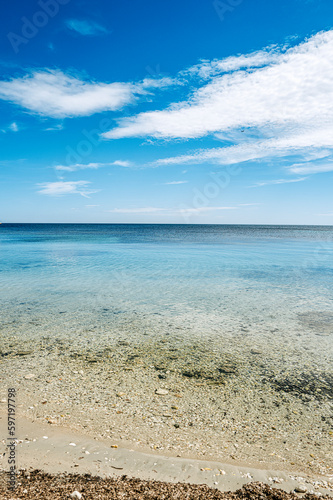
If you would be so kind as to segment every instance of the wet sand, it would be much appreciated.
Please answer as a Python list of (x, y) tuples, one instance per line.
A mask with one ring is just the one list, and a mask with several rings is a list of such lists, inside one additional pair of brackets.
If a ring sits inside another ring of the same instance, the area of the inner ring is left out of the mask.
[[(317, 477), (313, 475), (303, 475), (270, 468), (264, 463), (261, 468), (253, 468), (247, 464), (233, 463), (235, 464), (221, 463), (211, 460), (201, 460), (159, 455), (140, 451), (111, 444), (108, 440), (93, 438), (85, 434), (55, 425), (37, 422), (20, 416), (17, 420), (17, 428), (19, 436), (16, 447), (17, 465), (24, 477), (19, 476), (16, 481), (25, 485), (19, 491), (23, 491), (27, 485), (31, 486), (28, 476), (34, 477), (34, 481), (42, 485), (46, 476), (41, 475), (35, 477), (33, 471), (37, 469), (53, 476), (46, 480), (56, 482), (56, 474), (78, 474), (82, 477), (75, 482), (84, 485), (84, 474), (106, 478), (110, 477), (119, 479), (125, 475), (130, 478), (139, 478), (144, 481), (161, 481), (172, 483), (204, 484), (220, 491), (234, 491), (243, 486), (256, 481), (281, 489), (287, 492), (300, 491), (316, 494), (328, 494), (333, 496), (333, 485), (328, 477)], [(1, 467), (3, 472), (8, 470), (6, 441), (4, 439), (1, 443)], [(6, 435), (7, 416), (1, 412), (0, 425), (1, 435)], [(8, 488), (8, 476), (3, 475), (3, 488)], [(157, 487), (150, 483), (153, 490)], [(14, 498), (20, 498), (16, 492)]]

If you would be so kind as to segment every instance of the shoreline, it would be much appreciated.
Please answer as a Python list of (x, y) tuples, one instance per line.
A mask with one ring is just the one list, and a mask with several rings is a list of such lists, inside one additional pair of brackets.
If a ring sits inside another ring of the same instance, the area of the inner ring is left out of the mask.
[[(114, 444), (105, 439), (98, 439), (62, 426), (38, 422), (34, 422), (20, 415), (17, 419), (18, 435), (17, 453), (18, 469), (32, 470), (38, 469), (51, 474), (67, 473), (74, 474), (89, 474), (103, 478), (127, 476), (144, 480), (156, 480), (171, 483), (178, 482), (196, 484), (204, 484), (222, 491), (235, 491), (247, 483), (260, 482), (287, 492), (291, 492), (298, 488), (313, 494), (327, 494), (333, 497), (333, 484), (332, 477), (277, 470), (269, 467), (265, 464), (260, 468), (248, 467), (244, 464), (237, 464), (233, 465), (209, 460), (202, 460), (160, 455), (152, 453), (146, 453)], [(1, 465), (2, 471), (6, 471), (8, 466), (5, 453), (6, 444), (1, 440)], [(6, 436), (6, 415), (1, 411), (0, 416), (0, 427), (2, 436)]]
[[(24, 352), (18, 337), (17, 351), (14, 338), (4, 352), (1, 364), (0, 412), (6, 410), (6, 387), (15, 387), (17, 391), (17, 415), (47, 426), (48, 429), (67, 429), (107, 443), (149, 454), (215, 462), (222, 464), (250, 466), (259, 469), (265, 468), (333, 478), (332, 455), (331, 401), (314, 391), (306, 395), (282, 391), (274, 385), (261, 383), (261, 364), (267, 360), (266, 352), (242, 343), (246, 358), (232, 348), (217, 350), (219, 339), (206, 346), (206, 341), (201, 344), (185, 343), (164, 337), (158, 341), (148, 340), (143, 344), (124, 338), (113, 342), (107, 338), (85, 353), (74, 343), (56, 338), (43, 339), (43, 345), (24, 342)], [(315, 381), (319, 388), (326, 389), (318, 376)], [(271, 365), (274, 352), (269, 359)]]

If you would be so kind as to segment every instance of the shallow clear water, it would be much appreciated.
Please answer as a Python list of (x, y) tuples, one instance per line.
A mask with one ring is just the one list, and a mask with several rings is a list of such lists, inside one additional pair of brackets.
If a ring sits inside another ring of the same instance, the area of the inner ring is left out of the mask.
[[(259, 461), (264, 459), (279, 466), (309, 467), (325, 474), (332, 471), (333, 333), (333, 227), (206, 226), (162, 225), (35, 225), (3, 224), (0, 228), (0, 353), (2, 386), (18, 387), (24, 414), (34, 418), (49, 418), (85, 429), (95, 436), (102, 432), (137, 442), (138, 438), (154, 449), (156, 444), (175, 453), (188, 452), (194, 442), (199, 457), (233, 460), (237, 451), (239, 459)], [(168, 395), (157, 401), (155, 390), (161, 387), (167, 389)]]
[(291, 362), (304, 362), (303, 356), (310, 356), (312, 361), (328, 369), (332, 360), (333, 288), (333, 227), (187, 225), (107, 225), (3, 224), (0, 228), (0, 303), (4, 335), (26, 340), (47, 335), (65, 338), (72, 342), (84, 333), (86, 343), (90, 338), (98, 344), (121, 335), (138, 340), (144, 334), (156, 338), (166, 332), (189, 339), (220, 339), (224, 345), (227, 339), (232, 348), (248, 348), (250, 344), (277, 351), (287, 346)]

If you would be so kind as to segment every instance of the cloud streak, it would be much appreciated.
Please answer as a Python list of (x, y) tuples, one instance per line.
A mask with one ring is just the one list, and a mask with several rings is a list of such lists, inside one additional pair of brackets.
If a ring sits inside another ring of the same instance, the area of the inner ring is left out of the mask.
[(333, 126), (318, 126), (317, 128), (309, 130), (301, 130), (300, 132), (290, 131), (290, 134), (285, 133), (282, 137), (259, 140), (249, 140), (235, 145), (215, 148), (197, 150), (192, 153), (168, 158), (160, 159), (155, 162), (155, 165), (184, 164), (190, 164), (206, 162), (212, 162), (225, 165), (229, 165), (261, 160), (271, 158), (292, 156), (297, 157), (312, 156), (321, 156), (323, 148), (327, 149), (326, 155), (333, 147)]
[(57, 197), (72, 194), (79, 194), (84, 197), (88, 198), (90, 194), (97, 192), (92, 190), (86, 189), (91, 182), (82, 180), (80, 181), (63, 181), (40, 183), (36, 185), (39, 187), (38, 193), (45, 195)]
[(185, 184), (189, 182), (187, 181), (172, 181), (164, 183), (166, 185), (176, 185)]
[(158, 214), (175, 215), (198, 214), (208, 212), (216, 211), (231, 210), (240, 208), (236, 206), (218, 206), (216, 207), (210, 207), (188, 208), (170, 208), (150, 207), (128, 208), (117, 208), (106, 211), (111, 213), (128, 214), (151, 214), (156, 213)]
[(92, 162), (87, 164), (83, 164), (61, 165), (57, 165), (54, 167), (56, 171), (72, 172), (80, 170), (90, 169), (94, 169), (95, 170), (103, 167), (112, 166), (130, 167), (129, 166), (133, 165), (128, 161), (117, 160), (109, 163), (100, 163)]
[(308, 178), (306, 177), (301, 177), (303, 178), (289, 179), (281, 179), (258, 182), (254, 185), (248, 187), (260, 187), (268, 185), (276, 185), (290, 183), (301, 182), (306, 180)]
[(45, 69), (31, 72), (20, 78), (14, 78), (8, 81), (0, 81), (0, 99), (11, 102), (39, 115), (58, 118), (86, 116), (105, 111), (116, 111), (127, 105), (135, 103), (139, 96), (147, 95), (149, 89), (164, 88), (177, 82), (169, 78), (155, 79), (147, 79), (137, 83), (128, 83), (120, 82), (106, 83), (84, 80), (70, 74), (66, 74), (60, 70)]
[(322, 163), (312, 162), (298, 164), (294, 164), (289, 167), (289, 171), (292, 173), (297, 174), (313, 174), (329, 172), (333, 171), (333, 157), (330, 161)]
[(109, 31), (104, 27), (95, 22), (90, 20), (69, 19), (64, 22), (67, 28), (81, 35), (86, 36), (95, 36), (107, 34)]

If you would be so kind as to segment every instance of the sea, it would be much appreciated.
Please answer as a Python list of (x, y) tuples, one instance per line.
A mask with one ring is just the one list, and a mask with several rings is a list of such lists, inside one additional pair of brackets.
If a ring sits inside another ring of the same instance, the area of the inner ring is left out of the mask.
[(16, 343), (39, 342), (44, 338), (62, 339), (79, 348), (99, 348), (120, 339), (139, 343), (143, 338), (155, 340), (166, 335), (188, 344), (197, 340), (208, 345), (220, 345), (232, 355), (233, 351), (245, 355), (251, 349), (256, 349), (271, 358), (274, 368), (288, 366), (303, 373), (305, 365), (331, 373), (333, 352), (333, 226), (205, 225), (129, 224), (4, 224), (0, 225), (0, 290), (1, 334)]

